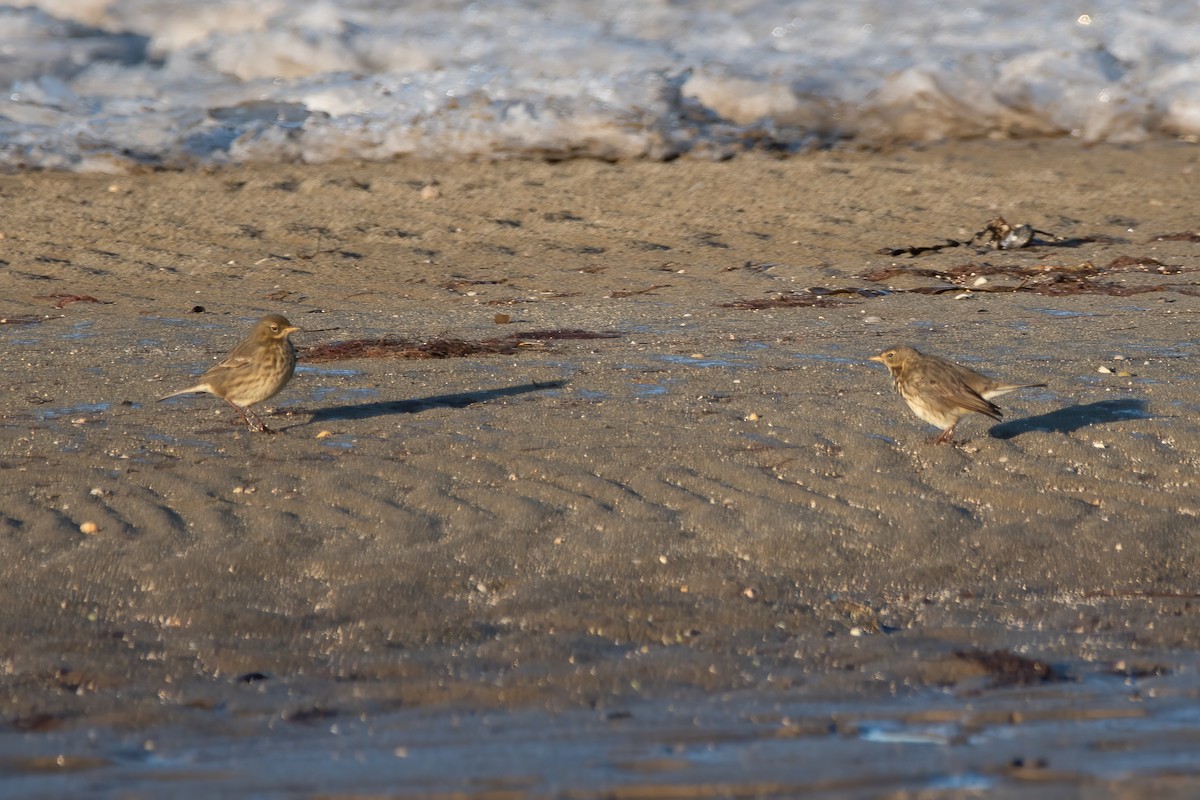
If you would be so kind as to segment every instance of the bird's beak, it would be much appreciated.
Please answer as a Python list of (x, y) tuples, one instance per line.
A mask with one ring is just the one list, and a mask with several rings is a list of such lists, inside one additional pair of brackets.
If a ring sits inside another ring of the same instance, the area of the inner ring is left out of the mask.
[(877, 362), (884, 363), (884, 359), (883, 359), (882, 355), (877, 355), (871, 356), (868, 360)]
[(284, 331), (284, 335), (289, 335), (295, 332), (301, 332), (304, 330), (300, 327), (296, 326), (288, 326)]

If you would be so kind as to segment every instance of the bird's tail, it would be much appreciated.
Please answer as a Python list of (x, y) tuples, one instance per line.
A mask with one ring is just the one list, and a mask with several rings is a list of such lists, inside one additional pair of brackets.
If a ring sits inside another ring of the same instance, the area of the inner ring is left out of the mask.
[(199, 392), (207, 392), (209, 389), (207, 384), (199, 384), (194, 386), (177, 391), (157, 398), (156, 402), (160, 402), (167, 399), (181, 395)]
[(1005, 384), (997, 386), (987, 391), (982, 395), (986, 398), (989, 399), (1001, 396), (1017, 390), (1031, 388), (1043, 388), (1048, 385), (1045, 383), (1035, 383), (1033, 384)]

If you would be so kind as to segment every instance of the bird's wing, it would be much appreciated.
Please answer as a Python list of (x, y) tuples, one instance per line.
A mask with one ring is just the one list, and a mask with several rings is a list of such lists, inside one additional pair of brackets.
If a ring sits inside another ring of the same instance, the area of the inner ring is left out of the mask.
[(252, 359), (249, 355), (239, 354), (236, 350), (208, 371), (210, 372), (217, 370), (226, 371), (237, 370), (248, 366), (252, 363)]
[(205, 371), (196, 385), (158, 398), (160, 401), (176, 396), (200, 391), (205, 392), (211, 392), (211, 380), (216, 375), (246, 368), (251, 364), (253, 349), (249, 340), (241, 343), (230, 352), (222, 361)]
[(247, 339), (238, 344), (225, 358), (208, 371), (218, 370), (222, 371), (242, 369), (251, 364), (257, 348), (253, 339)]
[(971, 411), (985, 415), (997, 420), (1002, 418), (1001, 409), (983, 397), (963, 381), (957, 375), (949, 374), (945, 376), (927, 375), (919, 377), (920, 382), (928, 387), (930, 393), (941, 395), (951, 402)]
[(990, 417), (997, 420), (1002, 419), (1002, 412), (998, 406), (976, 393), (968, 387), (962, 386), (953, 396), (956, 403), (970, 410)]
[(208, 369), (200, 378), (203, 383), (208, 384), (231, 373), (237, 373), (251, 368), (252, 360), (248, 355), (244, 355), (235, 350), (220, 362)]

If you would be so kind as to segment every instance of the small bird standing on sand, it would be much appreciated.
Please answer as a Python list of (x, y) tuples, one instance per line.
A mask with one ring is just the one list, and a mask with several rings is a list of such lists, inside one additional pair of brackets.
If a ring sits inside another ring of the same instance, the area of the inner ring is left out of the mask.
[(1045, 383), (1025, 384), (1007, 384), (937, 357), (923, 354), (909, 346), (897, 346), (885, 350), (869, 359), (885, 364), (892, 376), (895, 387), (913, 412), (921, 419), (942, 429), (942, 433), (934, 439), (936, 443), (951, 442), (955, 427), (959, 420), (969, 412), (977, 412), (997, 420), (1001, 419), (1001, 409), (990, 400), (1021, 388), (1044, 387)]
[(281, 391), (293, 375), (296, 363), (296, 350), (289, 337), (301, 328), (292, 325), (282, 316), (271, 313), (258, 321), (250, 336), (235, 347), (225, 359), (205, 372), (194, 386), (160, 397), (159, 401), (180, 395), (195, 392), (206, 392), (222, 399), (233, 408), (252, 430), (273, 433), (249, 407), (254, 404), (264, 401)]

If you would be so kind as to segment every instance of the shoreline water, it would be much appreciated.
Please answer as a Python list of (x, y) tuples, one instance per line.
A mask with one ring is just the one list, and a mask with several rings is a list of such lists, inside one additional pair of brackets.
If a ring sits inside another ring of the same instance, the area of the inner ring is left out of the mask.
[(1087, 5), (1051, 1), (1013, 13), (1006, 4), (900, 0), (883, 9), (868, 0), (843, 0), (834, 13), (818, 0), (743, 0), (735, 4), (508, 0), (498, 3), (329, 0), (316, 7), (304, 0), (212, 0), (200, 8), (184, 0), (20, 0), (0, 13), (0, 169), (44, 168), (121, 173), (144, 167), (192, 168), (233, 163), (384, 161), (398, 157), (670, 158), (687, 154), (718, 159), (750, 151), (793, 153), (848, 140), (866, 146), (996, 137), (1074, 137), (1079, 143), (1134, 143), (1175, 136), (1195, 142), (1200, 132), (1200, 87), (1193, 55), (1200, 49), (1200, 12), (1184, 3), (1095, 0)]
[[(113, 773), (104, 740), (169, 729), (215, 731), (215, 740), (175, 741), (180, 753), (236, 741), (238, 720), (280, 720), (305, 731), (379, 717), (404, 727), (409, 714), (449, 721), (489, 712), (532, 720), (549, 711), (649, 709), (750, 691), (767, 705), (837, 699), (849, 708), (908, 696), (970, 728), (937, 698), (1051, 717), (1078, 691), (1084, 716), (1156, 697), (1148, 715), (1192, 734), (1196, 701), (1196, 426), (1194, 181), (1196, 150), (1165, 143), (1128, 148), (980, 142), (884, 153), (826, 152), (796, 158), (664, 163), (419, 162), (256, 167), (106, 178), (45, 173), (0, 177), (8, 208), (0, 251), (9, 278), (0, 297), (3, 395), (0, 422), (4, 716), (15, 752), (102, 755), (63, 773), (36, 759), (17, 765), (30, 791), (89, 787)], [(510, 341), (507, 352), (447, 359), (310, 362), (273, 402), (279, 437), (249, 436), (212, 397), (149, 403), (220, 357), (268, 310), (314, 332), (295, 337), (302, 346), (389, 335)], [(1004, 400), (1005, 421), (963, 420), (960, 447), (935, 447), (867, 355), (901, 341), (1014, 380), (1051, 384)], [(910, 258), (877, 251), (966, 239), (996, 215), (1056, 235), (1027, 250), (977, 252), (961, 246)], [(1186, 766), (1165, 767), (1166, 744), (1152, 742), (1122, 780), (1196, 781)], [(843, 756), (860, 756), (878, 744), (840, 731), (816, 736)], [(1028, 786), (999, 747), (989, 768), (1008, 776), (980, 791)], [(937, 759), (955, 751), (960, 734), (934, 731)], [(1091, 786), (1096, 774), (1066, 770), (1062, 783)], [(746, 780), (733, 760), (712, 773)], [(604, 333), (612, 338), (555, 337), (554, 331)], [(595, 757), (616, 758), (602, 735)], [(1058, 276), (1044, 286), (1021, 270)]]

